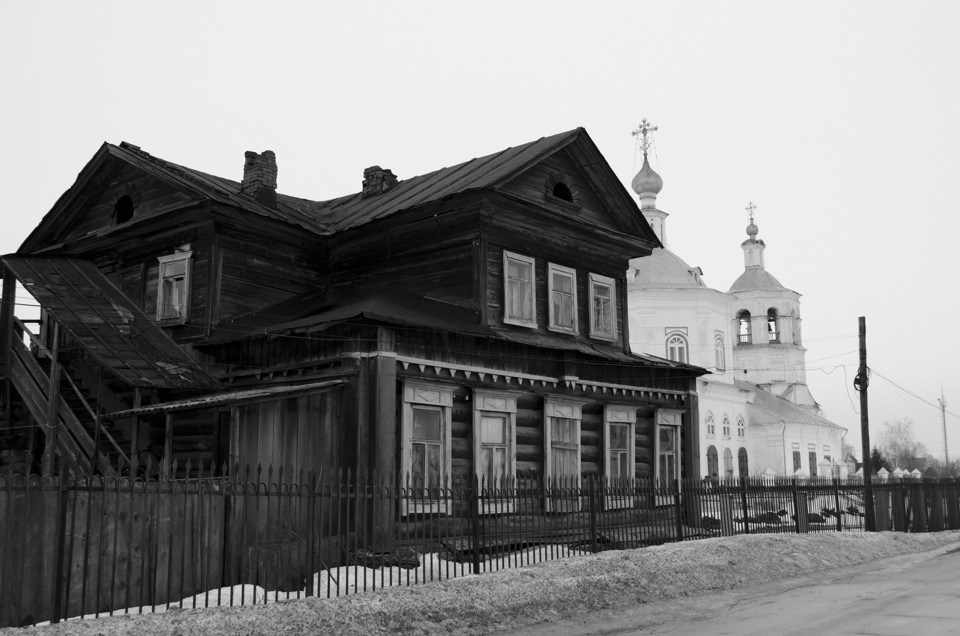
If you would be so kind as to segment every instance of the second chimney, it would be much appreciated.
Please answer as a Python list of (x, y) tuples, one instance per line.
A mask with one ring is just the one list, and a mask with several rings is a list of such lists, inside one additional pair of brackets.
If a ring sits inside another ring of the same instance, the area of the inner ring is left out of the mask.
[(277, 203), (276, 194), (278, 172), (275, 153), (269, 149), (260, 154), (252, 151), (245, 152), (245, 158), (243, 178), (241, 184), (241, 193), (251, 196), (259, 202), (271, 207), (276, 207)]
[(396, 185), (398, 181), (397, 177), (388, 169), (383, 169), (379, 166), (374, 165), (364, 170), (362, 186), (362, 198), (379, 195), (387, 191)]

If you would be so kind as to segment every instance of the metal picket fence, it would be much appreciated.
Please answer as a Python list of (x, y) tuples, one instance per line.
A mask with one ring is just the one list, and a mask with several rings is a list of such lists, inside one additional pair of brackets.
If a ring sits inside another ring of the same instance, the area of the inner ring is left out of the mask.
[[(116, 614), (154, 612), (168, 609), (268, 603), (308, 596), (333, 597), (477, 574), (612, 549), (631, 549), (671, 542), (747, 533), (864, 531), (864, 486), (858, 481), (779, 479), (682, 482), (612, 481), (593, 476), (565, 479), (516, 478), (493, 484), (471, 478), (426, 485), (406, 479), (401, 485), (372, 475), (323, 475), (234, 468), (227, 479), (225, 470), (191, 466), (173, 469), (178, 479), (83, 476), (70, 478), (0, 473), (0, 627)], [(873, 485), (875, 516), (878, 530), (921, 532), (960, 528), (960, 484), (953, 481), (907, 481)]]

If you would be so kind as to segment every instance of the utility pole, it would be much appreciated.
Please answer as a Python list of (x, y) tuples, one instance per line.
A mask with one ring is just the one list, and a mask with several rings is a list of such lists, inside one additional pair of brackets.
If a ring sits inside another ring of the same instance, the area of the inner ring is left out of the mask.
[(942, 413), (942, 419), (944, 443), (945, 465), (949, 465), (949, 459), (947, 435), (946, 418), (946, 403), (943, 392), (943, 387), (941, 384), (941, 397), (938, 401), (940, 405)]
[(860, 395), (861, 429), (863, 466), (865, 530), (869, 532), (876, 532), (876, 525), (872, 487), (871, 456), (869, 433), (868, 400), (867, 390), (869, 382), (866, 349), (866, 330), (865, 317), (859, 317), (859, 347), (860, 363), (858, 373), (853, 383)]

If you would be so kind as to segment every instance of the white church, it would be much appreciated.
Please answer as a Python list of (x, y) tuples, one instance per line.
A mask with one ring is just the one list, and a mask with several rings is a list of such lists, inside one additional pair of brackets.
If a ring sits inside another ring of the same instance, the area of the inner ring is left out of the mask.
[(700, 268), (691, 266), (669, 249), (666, 236), (667, 213), (657, 208), (656, 198), (663, 186), (662, 178), (648, 165), (649, 134), (657, 129), (644, 120), (638, 130), (644, 157), (643, 166), (631, 183), (639, 197), (642, 212), (665, 248), (655, 248), (650, 256), (632, 259), (627, 273), (631, 350), (697, 365), (712, 371), (698, 380), (697, 399), (698, 420), (690, 429), (700, 442), (695, 445), (700, 474), (687, 477), (728, 479), (744, 476), (847, 477), (847, 465), (842, 463), (842, 443), (847, 430), (824, 418), (806, 383), (805, 352), (802, 342), (799, 294), (783, 286), (764, 266), (765, 241), (759, 239), (751, 203), (747, 238), (743, 243), (744, 271), (725, 293), (705, 285)]

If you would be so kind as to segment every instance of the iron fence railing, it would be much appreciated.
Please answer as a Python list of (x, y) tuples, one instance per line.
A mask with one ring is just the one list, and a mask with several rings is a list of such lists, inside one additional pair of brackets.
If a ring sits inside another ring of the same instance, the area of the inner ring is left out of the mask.
[[(580, 554), (745, 533), (864, 531), (864, 488), (862, 482), (821, 479), (748, 479), (694, 482), (612, 481), (592, 476), (550, 480), (519, 478), (493, 484), (466, 478), (437, 484), (390, 483), (374, 475), (328, 475), (233, 469), (230, 479), (190, 466), (172, 471), (186, 478), (169, 479), (87, 476), (70, 478), (0, 473), (0, 627), (122, 613), (158, 612), (168, 608), (258, 604), (308, 596), (341, 596), (387, 587), (467, 576)], [(918, 532), (960, 528), (960, 486), (957, 482), (910, 480), (873, 484), (877, 529)]]

